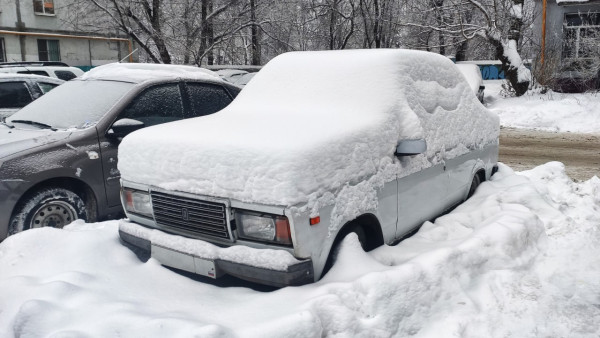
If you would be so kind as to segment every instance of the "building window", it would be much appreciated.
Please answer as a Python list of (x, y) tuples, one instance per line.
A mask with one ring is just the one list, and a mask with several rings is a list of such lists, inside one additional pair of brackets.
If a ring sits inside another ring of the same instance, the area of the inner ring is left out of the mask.
[(33, 0), (35, 14), (49, 14), (51, 15), (55, 14), (53, 0)]
[(600, 58), (600, 13), (591, 13), (569, 13), (565, 15), (563, 26), (563, 58), (575, 60), (596, 59)]
[(38, 47), (39, 61), (61, 61), (60, 55), (59, 40), (55, 40), (37, 39)]
[(0, 62), (6, 62), (6, 53), (5, 49), (4, 38), (0, 38)]

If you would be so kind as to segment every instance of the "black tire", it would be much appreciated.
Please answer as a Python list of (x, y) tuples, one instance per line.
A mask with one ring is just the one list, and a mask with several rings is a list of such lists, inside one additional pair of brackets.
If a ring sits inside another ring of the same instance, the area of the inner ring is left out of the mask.
[(21, 202), (12, 216), (9, 227), (9, 235), (33, 228), (48, 226), (57, 228), (61, 228), (77, 219), (82, 219), (86, 221), (93, 219), (85, 207), (83, 199), (77, 194), (69, 190), (62, 188), (51, 187), (42, 189), (32, 194), (28, 198)]
[(475, 192), (478, 187), (481, 183), (481, 179), (479, 175), (479, 174), (476, 173), (473, 178), (472, 181), (467, 197), (468, 200)]
[(351, 224), (344, 228), (338, 235), (330, 251), (324, 268), (321, 274), (321, 279), (329, 271), (334, 264), (340, 249), (340, 244), (346, 236), (352, 233), (356, 234), (363, 250), (368, 251), (367, 244), (367, 239), (366, 234), (363, 228), (359, 225)]

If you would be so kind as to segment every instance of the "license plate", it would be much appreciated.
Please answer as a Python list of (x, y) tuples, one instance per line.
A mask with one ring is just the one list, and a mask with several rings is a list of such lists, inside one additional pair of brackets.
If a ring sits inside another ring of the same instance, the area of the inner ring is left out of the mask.
[(151, 248), (152, 257), (159, 261), (161, 264), (178, 269), (187, 271), (211, 278), (216, 278), (221, 276), (213, 261), (183, 253), (167, 248), (153, 244)]

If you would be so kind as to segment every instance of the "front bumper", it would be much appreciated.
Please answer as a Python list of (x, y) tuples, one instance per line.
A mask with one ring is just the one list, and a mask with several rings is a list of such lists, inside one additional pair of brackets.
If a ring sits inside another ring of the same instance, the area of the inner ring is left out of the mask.
[(121, 240), (143, 260), (153, 257), (163, 265), (213, 278), (217, 278), (226, 274), (254, 282), (279, 287), (305, 284), (314, 282), (313, 262), (309, 259), (299, 261), (286, 251), (273, 249), (258, 249), (240, 245), (222, 248), (202, 240), (182, 237), (165, 233), (159, 230), (150, 229), (135, 223), (122, 219), (119, 224), (119, 233)]

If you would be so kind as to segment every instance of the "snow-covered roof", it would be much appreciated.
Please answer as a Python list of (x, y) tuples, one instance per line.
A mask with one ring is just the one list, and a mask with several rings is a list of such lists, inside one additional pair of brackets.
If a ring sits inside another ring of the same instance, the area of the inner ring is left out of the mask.
[(220, 77), (212, 71), (202, 68), (191, 66), (180, 65), (158, 64), (136, 63), (110, 63), (92, 69), (81, 76), (81, 80), (115, 80), (132, 82), (137, 83), (158, 78), (174, 78), (197, 79), (204, 80), (208, 79), (215, 80), (220, 80)]
[(476, 94), (479, 88), (482, 84), (482, 78), (480, 69), (477, 65), (473, 64), (463, 64), (457, 63), (456, 65), (463, 75), (467, 81), (470, 87)]
[[(440, 150), (452, 157), (497, 140), (498, 118), (486, 110), (477, 100), (470, 88), (451, 61), (440, 55), (418, 51), (390, 50), (359, 50), (286, 53), (275, 58), (263, 68), (228, 107), (213, 115), (144, 129), (127, 136), (119, 147), (119, 168), (124, 179), (159, 186), (163, 188), (270, 204), (289, 205), (305, 202), (311, 197), (337, 190), (347, 183), (354, 184), (374, 175), (385, 175), (383, 167), (396, 165), (394, 153), (398, 140), (425, 138), (428, 144), (428, 151), (419, 163), (426, 167), (441, 161)], [(409, 172), (419, 168), (391, 169)], [(157, 134), (164, 135), (160, 140), (155, 139)]]
[(2, 78), (6, 79), (11, 78), (9, 79), (22, 78), (34, 79), (39, 81), (43, 81), (55, 83), (63, 83), (66, 81), (46, 76), (31, 74), (9, 73), (4, 73), (0, 71), (0, 81)]

